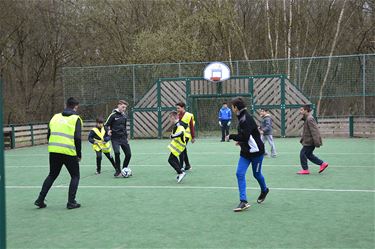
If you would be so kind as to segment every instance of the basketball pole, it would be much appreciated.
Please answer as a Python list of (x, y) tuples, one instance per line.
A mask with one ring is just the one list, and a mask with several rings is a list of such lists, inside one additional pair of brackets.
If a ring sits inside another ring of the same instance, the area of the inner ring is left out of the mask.
[(5, 177), (4, 166), (5, 168), (4, 161), (4, 147), (3, 126), (3, 83), (0, 77), (0, 126), (1, 130), (0, 135), (0, 248), (6, 248), (6, 219), (5, 198)]

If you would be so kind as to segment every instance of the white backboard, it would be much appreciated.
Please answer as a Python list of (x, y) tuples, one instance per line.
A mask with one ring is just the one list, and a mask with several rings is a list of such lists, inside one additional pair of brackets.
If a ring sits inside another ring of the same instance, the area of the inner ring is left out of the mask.
[(204, 77), (206, 80), (213, 81), (222, 81), (226, 80), (230, 78), (230, 70), (228, 66), (223, 63), (219, 62), (213, 62), (206, 66), (206, 67), (204, 71)]

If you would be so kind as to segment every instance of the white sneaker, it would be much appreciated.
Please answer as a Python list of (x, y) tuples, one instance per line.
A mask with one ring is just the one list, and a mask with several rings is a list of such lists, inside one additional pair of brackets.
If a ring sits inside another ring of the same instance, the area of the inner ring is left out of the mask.
[(177, 183), (180, 183), (185, 176), (186, 174), (184, 171), (183, 173), (178, 175), (177, 179)]

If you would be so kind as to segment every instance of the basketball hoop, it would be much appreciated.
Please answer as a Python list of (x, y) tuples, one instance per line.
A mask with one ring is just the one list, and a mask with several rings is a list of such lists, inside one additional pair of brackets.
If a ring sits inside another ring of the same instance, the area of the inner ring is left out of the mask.
[(213, 62), (206, 66), (205, 70), (204, 71), (204, 78), (209, 81), (214, 82), (222, 82), (230, 78), (230, 71), (228, 66), (223, 63), (219, 62)]
[(210, 80), (216, 82), (220, 81), (221, 77), (219, 77), (215, 76), (217, 77), (213, 77), (209, 78), (212, 79)]

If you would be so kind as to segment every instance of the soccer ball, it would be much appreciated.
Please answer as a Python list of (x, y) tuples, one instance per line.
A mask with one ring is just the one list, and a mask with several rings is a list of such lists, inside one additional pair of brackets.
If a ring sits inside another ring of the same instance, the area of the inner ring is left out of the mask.
[(123, 168), (121, 172), (121, 173), (124, 178), (128, 178), (128, 177), (132, 176), (132, 170), (130, 168), (126, 167), (127, 168)]

